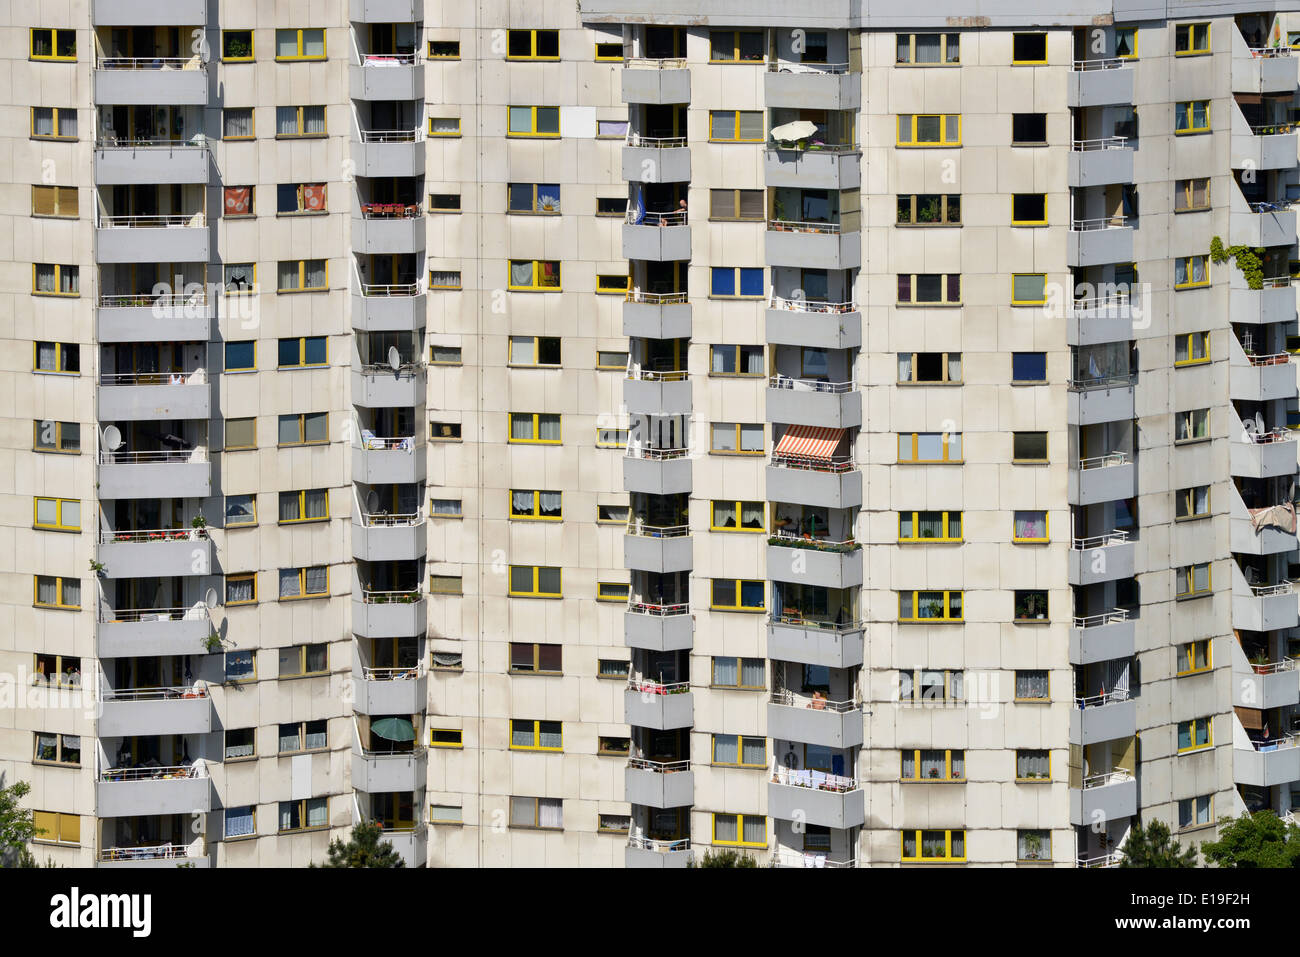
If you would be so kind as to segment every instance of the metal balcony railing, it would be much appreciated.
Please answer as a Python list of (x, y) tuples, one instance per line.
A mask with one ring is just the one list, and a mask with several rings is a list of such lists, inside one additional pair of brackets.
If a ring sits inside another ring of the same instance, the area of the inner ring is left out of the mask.
[(1083, 379), (1072, 378), (1067, 382), (1067, 387), (1070, 391), (1081, 392), (1105, 389), (1124, 388), (1135, 385), (1137, 378), (1136, 374), (1130, 373), (1123, 373), (1114, 375), (1105, 375)]
[(666, 683), (642, 677), (630, 676), (627, 687), (629, 690), (644, 694), (661, 695), (665, 696), (689, 693), (690, 689), (689, 681), (672, 682)]
[(689, 614), (689, 603), (653, 603), (635, 600), (629, 600), (627, 611), (632, 613), (660, 617), (684, 615)]
[(1085, 151), (1119, 149), (1128, 148), (1128, 137), (1122, 136), (1105, 137), (1078, 139), (1072, 139), (1070, 148), (1074, 151)]
[(829, 458), (821, 458), (772, 452), (769, 464), (775, 467), (833, 473), (842, 473), (855, 471), (857, 466), (850, 456), (833, 456)]
[(1132, 781), (1135, 777), (1133, 773), (1127, 769), (1121, 768), (1115, 768), (1110, 771), (1093, 774), (1083, 778), (1081, 785), (1084, 790)]
[(208, 698), (207, 688), (200, 684), (191, 686), (179, 687), (128, 688), (115, 689), (104, 687), (101, 691), (102, 700), (129, 701), (143, 701), (172, 700), (186, 698)]
[(422, 595), (418, 587), (410, 590), (400, 591), (383, 591), (362, 589), (362, 602), (368, 604), (412, 604), (422, 599)]
[(850, 64), (846, 63), (799, 62), (769, 59), (767, 65), (767, 72), (839, 75), (848, 73)]
[(1084, 72), (1117, 69), (1130, 65), (1131, 60), (1127, 58), (1117, 57), (1103, 58), (1079, 60), (1074, 60), (1072, 64), (1072, 70), (1076, 72)]
[(636, 210), (628, 209), (625, 218), (625, 223), (632, 225), (637, 225), (649, 227), (657, 227), (679, 226), (687, 224), (687, 211), (679, 209), (661, 212), (655, 211), (643, 211), (640, 223), (635, 218), (638, 214)]
[(628, 380), (639, 381), (669, 382), (674, 381), (685, 381), (688, 376), (688, 370), (684, 369), (656, 370), (629, 364), (626, 375)]
[(663, 840), (648, 838), (638, 835), (631, 835), (628, 840), (628, 847), (660, 853), (666, 853), (684, 851), (690, 851), (692, 846), (689, 838), (670, 840)]
[(1077, 467), (1081, 470), (1118, 466), (1128, 464), (1130, 460), (1127, 452), (1117, 451), (1104, 455), (1080, 459)]
[(101, 604), (99, 608), (98, 620), (102, 623), (157, 621), (201, 620), (209, 617), (208, 609), (200, 603), (189, 607), (139, 609), (114, 609)]
[(838, 713), (846, 713), (861, 709), (861, 702), (857, 700), (832, 701), (816, 692), (812, 695), (806, 695), (789, 690), (775, 690), (770, 693), (769, 699), (770, 703), (790, 707), (800, 707), (814, 710)]
[(669, 460), (687, 457), (690, 450), (686, 448), (668, 449), (663, 449), (644, 446), (627, 445), (626, 452), (626, 457), (658, 461)]
[(841, 230), (841, 223), (832, 221), (812, 222), (793, 221), (781, 219), (769, 219), (766, 227), (770, 231), (783, 231), (825, 234), (839, 234)]
[(421, 676), (421, 668), (417, 665), (408, 667), (363, 667), (362, 675), (365, 680), (372, 681), (385, 681), (414, 680)]
[(686, 69), (686, 58), (659, 58), (637, 57), (628, 57), (623, 60), (625, 68), (642, 69)]
[(391, 67), (401, 65), (413, 65), (420, 61), (420, 55), (417, 51), (408, 53), (368, 53), (360, 54), (361, 63), (362, 67), (380, 68)]
[(424, 522), (424, 514), (422, 509), (412, 513), (399, 513), (395, 514), (381, 513), (362, 513), (362, 524), (367, 527), (414, 527)]
[(165, 844), (128, 847), (110, 847), (102, 848), (99, 855), (99, 860), (103, 862), (168, 859), (178, 859), (187, 857), (187, 849), (185, 845)]
[(1092, 696), (1075, 696), (1074, 701), (1075, 707), (1082, 710), (1104, 706), (1130, 700), (1130, 693), (1128, 689), (1117, 689), (1110, 692)]
[(140, 307), (144, 306), (181, 309), (187, 307), (197, 307), (206, 305), (208, 301), (206, 291), (196, 291), (191, 294), (161, 294), (143, 293), (121, 294), (100, 294), (97, 303), (100, 308)]
[(199, 55), (188, 57), (102, 57), (97, 59), (95, 67), (100, 70), (184, 70), (206, 71), (206, 66)]
[(120, 451), (100, 450), (99, 461), (102, 465), (123, 464), (166, 463), (191, 463), (207, 461), (206, 450), (200, 447), (190, 449), (135, 451)]
[(688, 525), (661, 526), (650, 524), (638, 517), (633, 517), (627, 524), (626, 533), (631, 535), (654, 538), (669, 538), (686, 536), (690, 534), (690, 529)]
[(413, 297), (420, 294), (419, 282), (397, 284), (362, 284), (361, 289), (363, 297)]
[(1296, 131), (1298, 125), (1293, 122), (1280, 122), (1271, 124), (1251, 125), (1249, 128), (1252, 135), (1260, 136), (1289, 134)]
[(188, 214), (162, 215), (98, 215), (96, 225), (99, 228), (175, 228), (179, 227), (206, 228), (206, 218), (203, 210)]
[(769, 294), (768, 308), (803, 313), (840, 314), (857, 312), (859, 308), (855, 302), (825, 302), (802, 299), (791, 299), (778, 296), (773, 292)]
[(1077, 538), (1072, 538), (1070, 548), (1076, 550), (1087, 550), (1128, 543), (1129, 535), (1128, 530), (1117, 529), (1101, 535)]
[(662, 774), (683, 772), (690, 770), (691, 762), (686, 760), (663, 762), (654, 761), (635, 757), (628, 760), (627, 768), (637, 770), (644, 770)]
[(841, 793), (859, 790), (861, 786), (860, 782), (853, 776), (838, 775), (815, 770), (787, 768), (778, 764), (770, 769), (770, 782), (775, 784)]
[(161, 766), (153, 767), (147, 766), (104, 769), (100, 774), (99, 781), (104, 782), (119, 782), (155, 780), (199, 779), (208, 777), (204, 763), (200, 761), (187, 766)]
[(1083, 629), (1098, 627), (1122, 622), (1128, 620), (1129, 614), (1128, 609), (1116, 608), (1108, 612), (1084, 616), (1074, 616), (1072, 621), (1073, 627)]
[(861, 546), (852, 538), (842, 541), (837, 541), (826, 538), (807, 536), (782, 529), (776, 529), (769, 537), (769, 544), (778, 546), (791, 545), (796, 545), (822, 551), (843, 553), (858, 550)]
[(650, 137), (634, 132), (630, 128), (625, 137), (625, 145), (631, 147), (658, 149), (687, 148), (687, 137)]
[(688, 295), (686, 291), (663, 293), (644, 292), (640, 290), (632, 289), (626, 293), (625, 301), (643, 304), (660, 306), (664, 305), (685, 304), (688, 300)]
[(412, 451), (419, 443), (419, 439), (415, 436), (389, 437), (381, 437), (370, 434), (363, 434), (361, 441), (361, 449), (368, 451), (375, 451), (398, 450)]
[(1085, 232), (1102, 230), (1114, 228), (1124, 228), (1127, 224), (1127, 218), (1125, 214), (1120, 213), (1115, 215), (1074, 220), (1070, 224), (1069, 229), (1073, 232)]
[(127, 385), (132, 386), (145, 385), (149, 386), (194, 385), (206, 383), (206, 375), (199, 368), (194, 370), (173, 372), (165, 371), (142, 371), (111, 373), (101, 373), (99, 383), (103, 386)]
[(799, 851), (787, 848), (775, 850), (769, 860), (772, 867), (795, 868), (858, 868), (857, 859), (851, 858), (844, 860), (833, 860), (829, 858), (828, 854), (814, 851)]
[(774, 612), (769, 615), (769, 623), (780, 624), (808, 629), (838, 632), (847, 632), (859, 630), (863, 623), (853, 615), (842, 620), (833, 620), (819, 617), (814, 614), (805, 615), (800, 609), (788, 608), (780, 612)]
[(154, 529), (128, 529), (124, 530), (100, 529), (99, 540), (100, 544), (123, 543), (137, 543), (171, 541), (186, 541), (209, 540), (207, 527), (190, 527), (188, 528)]
[(405, 143), (416, 142), (422, 139), (423, 130), (418, 127), (413, 129), (401, 130), (368, 130), (364, 129), (360, 130), (361, 143)]
[(769, 377), (768, 386), (775, 389), (782, 389), (798, 391), (808, 391), (824, 393), (845, 394), (856, 390), (856, 383), (852, 380), (844, 382), (832, 382), (809, 378), (795, 378), (778, 373)]

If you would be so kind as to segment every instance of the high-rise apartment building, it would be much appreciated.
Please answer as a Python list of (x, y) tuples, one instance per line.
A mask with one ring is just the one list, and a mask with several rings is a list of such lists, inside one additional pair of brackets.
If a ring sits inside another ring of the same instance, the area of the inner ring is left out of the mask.
[(1297, 549), (1296, 215), (1300, 4), (1183, 2), (1176, 10), (1112, 0), (982, 7), (714, 0), (355, 0), (309, 4), (222, 0), (66, 0), (15, 9), (0, 33), (5, 169), (0, 189), (0, 381), (2, 387), (0, 783), (30, 782), (39, 857), (82, 866), (306, 866), (359, 821), (377, 821), (410, 866), (681, 866), (723, 847), (781, 866), (1112, 865), (1133, 823), (1161, 819), (1183, 843), (1207, 839), (1223, 815), (1300, 807)]

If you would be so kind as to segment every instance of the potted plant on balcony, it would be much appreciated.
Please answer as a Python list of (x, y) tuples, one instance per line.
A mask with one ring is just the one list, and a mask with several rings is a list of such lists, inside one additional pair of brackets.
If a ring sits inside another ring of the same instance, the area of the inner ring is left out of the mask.
[(192, 532), (191, 536), (194, 540), (207, 538), (207, 525), (206, 518), (201, 514), (193, 517), (191, 522)]
[(1250, 660), (1254, 673), (1262, 675), (1267, 673), (1269, 664), (1267, 656), (1262, 650), (1250, 657)]

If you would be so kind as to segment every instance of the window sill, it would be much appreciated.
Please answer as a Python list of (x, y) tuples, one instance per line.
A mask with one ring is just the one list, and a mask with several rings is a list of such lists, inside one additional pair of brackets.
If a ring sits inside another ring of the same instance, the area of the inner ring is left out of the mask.
[(1175, 439), (1174, 446), (1179, 447), (1188, 446), (1206, 443), (1213, 441), (1211, 436), (1183, 439)]
[(765, 453), (762, 451), (754, 451), (750, 452), (722, 450), (710, 450), (708, 454), (719, 456), (750, 457), (762, 457)]
[[(1178, 517), (1174, 519), (1175, 523), (1184, 523), (1208, 519), (1212, 517), (1212, 513), (1206, 512), (1208, 513), (1197, 514)], [(1202, 442), (1207, 440), (1198, 440)]]
[(1036, 618), (1032, 619), (1024, 618), (1013, 618), (1012, 623), (1018, 625), (1028, 625), (1039, 626), (1052, 624), (1051, 620), (1047, 618)]
[(1174, 833), (1183, 834), (1192, 833), (1211, 829), (1215, 827), (1215, 822), (1209, 822), (1207, 823), (1190, 825), (1179, 829)]
[(236, 375), (256, 373), (258, 370), (255, 368), (238, 368), (234, 369), (226, 369), (221, 372), (222, 375)]
[(923, 69), (946, 68), (959, 68), (962, 64), (957, 62), (920, 63), (912, 62), (897, 62), (893, 65), (897, 68), (912, 68)]
[(1214, 744), (1206, 744), (1208, 745), (1199, 746), (1187, 749), (1178, 749), (1175, 754), (1179, 757), (1209, 752), (1213, 752), (1214, 748)]
[(1030, 459), (1021, 459), (1013, 458), (1010, 464), (1021, 466), (1030, 466), (1045, 467), (1051, 464), (1050, 460)]
[(297, 828), (295, 829), (281, 829), (276, 832), (279, 836), (320, 832), (329, 830), (329, 825), (321, 825), (321, 826)]
[(964, 224), (961, 223), (937, 222), (924, 223), (918, 222), (916, 223), (895, 223), (896, 228), (909, 229), (953, 228), (961, 228)]
[(511, 292), (532, 293), (558, 293), (563, 291), (561, 287), (526, 287), (508, 286), (507, 290)]
[(962, 381), (938, 380), (931, 381), (927, 380), (916, 380), (914, 381), (900, 381), (896, 383), (897, 386), (906, 388), (923, 386), (928, 387), (958, 387), (964, 384)]
[(312, 288), (294, 289), (276, 289), (277, 294), (282, 295), (307, 294), (314, 293), (325, 293), (330, 291), (329, 287), (310, 287)]
[(1173, 214), (1179, 215), (1187, 213), (1208, 212), (1213, 208), (1210, 206), (1203, 206), (1201, 207), (1189, 207), (1181, 209), (1175, 209)]
[[(329, 677), (332, 672), (326, 671), (318, 672), (300, 674), (278, 675), (276, 679), (280, 681), (309, 679), (316, 678)], [(315, 753), (324, 749), (313, 749), (309, 752), (283, 752), (286, 753)], [(291, 599), (279, 599), (282, 601), (287, 601)]]
[(561, 595), (549, 595), (525, 593), (518, 593), (508, 592), (507, 597), (522, 599), (551, 600), (560, 600), (565, 596)]
[(1015, 783), (1020, 784), (1029, 784), (1034, 785), (1049, 784), (1053, 783), (1051, 778), (1018, 778), (1015, 779)]
[(32, 451), (38, 453), (47, 454), (70, 455), (78, 455), (82, 454), (80, 450), (45, 448), (33, 448)]
[(935, 309), (940, 308), (951, 309), (962, 308), (963, 302), (895, 302), (896, 308), (905, 309)]
[[(289, 757), (327, 752), (330, 748), (325, 747), (318, 748), (295, 750), (278, 751), (276, 757)], [(238, 760), (250, 760), (255, 759), (256, 755), (251, 757)]]
[(964, 625), (964, 619), (944, 618), (934, 619), (929, 618), (925, 619), (899, 619), (898, 623), (904, 625)]
[[(330, 211), (326, 209), (321, 210), (278, 211), (274, 214), (278, 218), (324, 216), (328, 215)], [(251, 219), (256, 217), (250, 215), (249, 216), (233, 217), (224, 217), (229, 218)]]
[(42, 609), (72, 611), (81, 611), (83, 606), (73, 606), (46, 604), (34, 602), (32, 607)]
[(224, 757), (222, 763), (224, 765), (237, 764), (254, 762), (258, 760), (259, 756), (255, 754), (246, 756), (234, 757)]
[(1051, 704), (1053, 699), (1047, 698), (1019, 698), (1017, 697), (1012, 699), (1013, 703), (1019, 704), (1036, 705), (1042, 706)]
[(1016, 380), (1012, 379), (1009, 384), (1012, 386), (1038, 386), (1047, 385), (1048, 383), (1046, 379), (1040, 380)]
[[(326, 593), (314, 594), (294, 596), (282, 596), (275, 599), (279, 602), (299, 602), (303, 601), (327, 599), (332, 596)], [(281, 676), (284, 677), (306, 677), (306, 675), (293, 675), (291, 676)], [(322, 672), (319, 674), (326, 674), (329, 672)]]
[(1180, 602), (1194, 600), (1208, 597), (1213, 594), (1213, 590), (1207, 590), (1205, 591), (1180, 595), (1176, 595), (1175, 601)]
[[(251, 834), (232, 836), (223, 836), (222, 843), (235, 843), (252, 841), (260, 837), (256, 832)], [(282, 833), (293, 833), (291, 832), (279, 832)]]
[(761, 379), (766, 378), (766, 373), (739, 373), (710, 371), (706, 375), (711, 378), (750, 379)]
[(935, 538), (931, 539), (921, 538), (916, 538), (912, 539), (898, 539), (897, 544), (901, 546), (914, 545), (960, 545), (964, 543), (964, 539), (960, 538)]
[(968, 782), (965, 778), (900, 778), (900, 783), (905, 785), (910, 784), (964, 784)]
[(274, 139), (279, 140), (320, 139), (327, 139), (329, 134), (327, 133), (279, 134), (275, 134)]
[(1213, 666), (1190, 671), (1184, 671), (1176, 672), (1175, 678), (1187, 678), (1212, 674), (1213, 670)]
[(760, 765), (750, 765), (727, 763), (722, 763), (714, 761), (709, 763), (710, 767), (727, 769), (748, 770), (759, 771), (766, 770), (768, 766), (766, 764)]
[(727, 606), (720, 606), (710, 605), (708, 610), (713, 612), (730, 613), (755, 614), (763, 614), (768, 610), (765, 608), (754, 608)]
[(1017, 141), (1013, 140), (1009, 143), (1011, 147), (1033, 148), (1046, 148), (1050, 144), (1045, 141)]
[(31, 526), (33, 530), (77, 534), (81, 534), (82, 528), (59, 527), (44, 525), (34, 524)]
[(32, 765), (51, 767), (59, 767), (75, 769), (79, 769), (83, 766), (79, 763), (70, 763), (32, 758)]

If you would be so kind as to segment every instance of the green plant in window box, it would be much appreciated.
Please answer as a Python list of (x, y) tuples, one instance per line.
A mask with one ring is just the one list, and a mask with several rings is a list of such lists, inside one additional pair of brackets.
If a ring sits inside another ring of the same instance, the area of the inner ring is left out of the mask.
[(1041, 836), (1035, 833), (1026, 834), (1025, 841), (1025, 859), (1030, 860), (1036, 860), (1040, 858), (1042, 847), (1042, 841)]
[(103, 577), (106, 571), (106, 567), (104, 563), (91, 559), (89, 561), (89, 568), (96, 576)]

